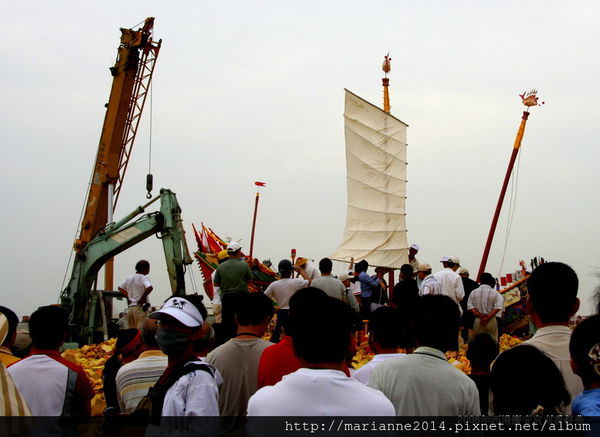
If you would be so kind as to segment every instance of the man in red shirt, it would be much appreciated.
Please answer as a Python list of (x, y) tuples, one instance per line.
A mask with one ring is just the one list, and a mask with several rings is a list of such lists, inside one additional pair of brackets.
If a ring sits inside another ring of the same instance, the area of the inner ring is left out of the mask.
[[(265, 349), (262, 354), (259, 363), (257, 389), (265, 386), (274, 385), (281, 380), (284, 376), (296, 371), (302, 367), (299, 359), (296, 355), (293, 349), (293, 342), (294, 332), (299, 329), (303, 329), (298, 320), (303, 314), (310, 314), (312, 306), (319, 298), (323, 298), (327, 296), (322, 290), (312, 287), (308, 287), (298, 291), (290, 298), (289, 303), (290, 312), (284, 323), (283, 328), (284, 335), (278, 343)], [(344, 372), (349, 377), (349, 369), (345, 365)]]
[(59, 351), (64, 341), (67, 330), (67, 315), (63, 308), (56, 306), (41, 307), (32, 314), (29, 323), (30, 333), (33, 344), (31, 355), (13, 364), (8, 368), (8, 372), (30, 408), (32, 415), (37, 416), (89, 416), (91, 412), (91, 400), (94, 395), (93, 389), (83, 369), (79, 366), (61, 357)]

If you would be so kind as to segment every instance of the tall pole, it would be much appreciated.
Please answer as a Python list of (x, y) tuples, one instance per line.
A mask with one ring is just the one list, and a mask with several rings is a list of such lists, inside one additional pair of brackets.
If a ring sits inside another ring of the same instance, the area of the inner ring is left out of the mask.
[[(383, 108), (386, 113), (390, 113), (391, 107), (390, 103), (389, 90), (389, 79), (387, 75), (391, 70), (391, 58), (388, 53), (384, 58), (382, 69), (384, 73), (384, 77), (382, 78), (383, 94)], [(393, 296), (394, 278), (394, 269), (389, 269), (388, 276), (388, 295), (390, 302)]]
[(257, 185), (257, 190), (255, 198), (255, 202), (253, 218), (251, 236), (250, 246), (249, 253), (249, 258), (251, 262), (253, 258), (253, 252), (255, 232), (258, 206), (260, 194), (259, 193), (259, 187), (264, 187), (267, 185), (263, 182), (255, 182), (256, 187)]
[(507, 188), (518, 153), (520, 149), (523, 136), (526, 124), (529, 114), (529, 107), (544, 104), (544, 102), (538, 104), (538, 99), (536, 95), (537, 90), (531, 90), (529, 93), (520, 95), (524, 105), (528, 108), (523, 113), (520, 125), (514, 144), (509, 163), (500, 194), (486, 243), (477, 277), (477, 281), (479, 282), (486, 266), (494, 235)]
[(389, 79), (387, 75), (391, 70), (391, 59), (388, 54), (384, 57), (384, 61), (381, 69), (384, 71), (384, 78), (382, 78), (383, 94), (383, 108), (386, 113), (390, 113), (391, 108), (390, 104), (389, 91)]

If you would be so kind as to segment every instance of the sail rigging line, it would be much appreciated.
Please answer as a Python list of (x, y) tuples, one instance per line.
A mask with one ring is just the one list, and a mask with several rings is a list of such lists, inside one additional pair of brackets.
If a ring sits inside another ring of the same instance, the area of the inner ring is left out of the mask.
[(514, 176), (511, 182), (511, 189), (508, 215), (504, 246), (503, 253), (498, 273), (498, 277), (502, 276), (502, 271), (504, 263), (513, 222), (516, 209), (516, 205), (518, 192), (519, 172), (520, 162), (521, 158), (521, 154), (517, 157), (516, 168), (513, 174)]
[(192, 268), (188, 269), (186, 267), (185, 271), (190, 273), (191, 281), (192, 286), (193, 294), (197, 294), (198, 293), (197, 289), (198, 290), (196, 282), (194, 275), (193, 269)]

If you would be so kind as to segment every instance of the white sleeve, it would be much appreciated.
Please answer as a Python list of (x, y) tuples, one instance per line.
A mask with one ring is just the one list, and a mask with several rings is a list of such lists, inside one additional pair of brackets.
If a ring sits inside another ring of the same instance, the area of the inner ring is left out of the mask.
[(474, 292), (472, 292), (469, 296), (467, 303), (467, 310), (469, 310), (474, 308), (474, 303), (473, 305), (474, 299)]
[(187, 381), (187, 387), (185, 407), (185, 416), (219, 416), (218, 396), (219, 394), (218, 388), (212, 375), (202, 370), (197, 370), (192, 374), (192, 378)]
[(458, 302), (460, 302), (464, 297), (464, 289), (461, 277), (457, 276), (455, 280), (455, 293), (457, 301)]
[(430, 294), (431, 292), (429, 284), (430, 280), (429, 282), (425, 282), (422, 284), (422, 288), (420, 292), (420, 296), (424, 296)]
[(298, 288), (299, 289), (307, 287), (309, 283), (309, 281), (302, 278), (295, 278), (296, 285)]
[(494, 309), (499, 309), (501, 312), (504, 308), (504, 299), (500, 293), (497, 293), (496, 301), (495, 302)]
[(264, 292), (264, 294), (271, 298), (273, 298), (273, 292), (272, 285), (276, 282), (271, 282), (273, 283), (269, 284)]
[(145, 289), (152, 286), (152, 284), (148, 277), (146, 276), (145, 275), (142, 281), (143, 285)]
[(128, 279), (125, 279), (122, 283), (118, 285), (118, 288), (121, 288), (127, 291), (128, 289)]

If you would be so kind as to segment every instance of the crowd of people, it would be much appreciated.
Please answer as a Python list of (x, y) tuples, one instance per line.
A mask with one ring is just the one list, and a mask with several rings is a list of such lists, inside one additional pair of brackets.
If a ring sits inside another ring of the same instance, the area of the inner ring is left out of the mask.
[[(252, 274), (237, 242), (230, 243), (213, 277), (222, 316), (218, 323), (211, 323), (201, 295), (172, 296), (153, 312), (143, 310), (153, 287), (148, 279), (149, 263), (140, 261), (136, 266), (136, 273), (119, 287), (130, 303), (128, 321), (118, 335), (113, 356), (106, 362), (103, 375), (106, 416), (129, 415), (159, 421), (166, 416), (389, 416), (551, 415), (562, 414), (600, 416), (600, 314), (587, 317), (572, 330), (568, 323), (579, 307), (577, 274), (566, 264), (551, 261), (534, 269), (528, 280), (527, 307), (536, 332), (525, 343), (499, 354), (498, 335), (504, 301), (491, 274), (484, 273), (476, 283), (456, 257), (442, 257), (442, 268), (434, 274), (431, 265), (417, 261), (418, 245), (411, 245), (408, 263), (401, 268), (399, 279), (389, 296), (383, 268), (370, 275), (366, 259), (352, 265), (349, 271), (334, 277), (330, 258), (319, 260), (318, 269), (306, 258), (293, 263), (285, 258), (278, 263), (279, 278), (261, 292), (247, 292)], [(89, 416), (93, 389), (82, 368), (59, 356), (68, 328), (67, 313), (59, 306), (44, 306), (35, 311), (28, 320), (32, 349), (26, 356), (16, 357), (12, 349), (16, 339), (18, 318), (9, 308), (0, 307), (0, 351), (3, 401), (1, 415)], [(352, 364), (366, 319), (368, 328), (368, 345), (375, 355), (371, 361), (356, 371)], [(446, 360), (446, 352), (457, 350), (462, 341), (467, 341), (471, 372), (468, 376)], [(234, 420), (230, 426), (242, 426)]]

